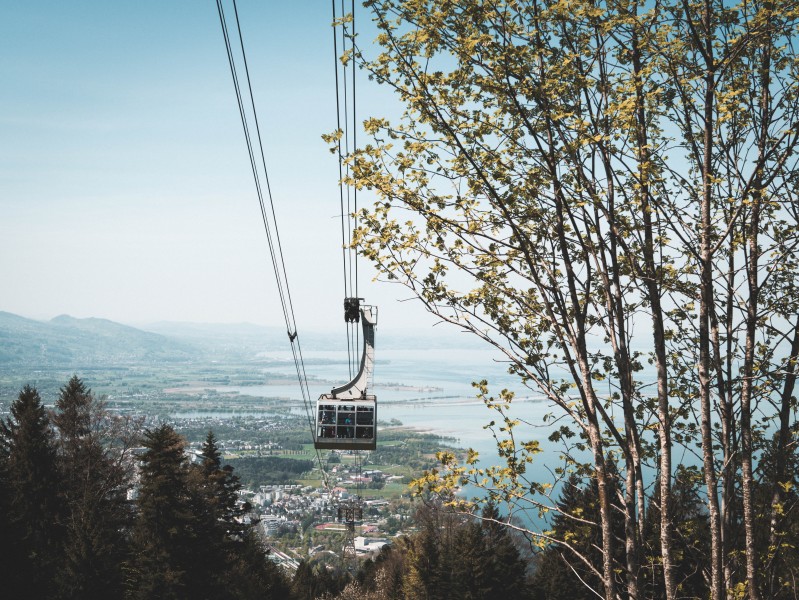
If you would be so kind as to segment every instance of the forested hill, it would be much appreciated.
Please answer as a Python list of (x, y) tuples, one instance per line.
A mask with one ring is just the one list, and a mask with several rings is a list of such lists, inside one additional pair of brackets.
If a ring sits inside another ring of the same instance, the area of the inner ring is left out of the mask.
[(193, 345), (158, 334), (144, 331), (108, 320), (96, 318), (79, 319), (63, 315), (48, 321), (39, 321), (0, 311), (0, 365), (10, 366), (17, 365), (60, 366), (141, 362), (186, 361), (197, 355), (198, 350)]
[[(210, 324), (163, 322), (134, 327), (100, 318), (78, 318), (62, 315), (48, 321), (39, 321), (0, 311), (0, 366), (71, 367), (76, 366), (130, 364), (153, 362), (179, 362), (208, 359), (251, 360), (264, 351), (288, 349), (285, 329), (244, 323)], [(415, 332), (380, 332), (380, 348), (455, 348), (472, 347), (463, 336), (444, 336), (423, 331)], [(347, 349), (341, 332), (317, 332), (301, 331), (303, 346), (310, 350)]]

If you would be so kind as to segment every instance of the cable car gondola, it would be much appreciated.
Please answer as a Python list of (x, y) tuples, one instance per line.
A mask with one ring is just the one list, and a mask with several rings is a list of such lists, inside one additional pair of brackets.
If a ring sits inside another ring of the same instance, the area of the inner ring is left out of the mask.
[[(377, 306), (361, 306), (357, 286), (358, 278), (355, 248), (345, 234), (354, 232), (354, 215), (358, 213), (357, 188), (353, 188), (351, 206), (349, 190), (346, 194), (346, 206), (343, 180), (349, 178), (349, 167), (343, 162), (343, 156), (349, 153), (349, 140), (355, 146), (355, 107), (354, 96), (351, 104), (345, 103), (343, 124), (341, 111), (337, 110), (338, 126), (343, 132), (346, 142), (343, 149), (340, 140), (338, 153), (341, 178), (339, 184), (342, 226), (342, 247), (344, 251), (345, 307), (345, 320), (351, 327), (361, 320), (364, 343), (359, 372), (352, 381), (321, 396), (317, 402), (315, 422), (308, 414), (315, 449), (372, 450), (376, 449), (376, 397), (367, 390), (371, 389), (374, 360), (374, 330), (377, 318)], [(238, 33), (243, 64), (243, 75), (248, 85), (242, 89), (223, 7), (222, 0), (217, 0), (217, 6), (239, 110), (277, 285), (304, 403), (307, 411), (311, 409), (307, 383), (286, 272), (261, 138), (241, 31), (234, 2), (236, 25), (233, 31)], [(339, 97), (338, 72), (336, 82), (336, 96)], [(250, 125), (248, 111), (252, 114), (254, 128)], [(251, 136), (252, 130), (257, 135), (254, 141)], [(352, 109), (351, 114), (346, 110), (349, 105)]]
[(316, 414), (316, 433), (314, 443), (316, 449), (363, 450), (374, 450), (376, 446), (376, 396), (367, 392), (372, 383), (374, 360), (374, 334), (377, 317), (377, 306), (359, 306), (357, 298), (346, 298), (345, 303), (345, 317), (350, 321), (361, 320), (364, 343), (359, 372), (352, 381), (340, 387), (332, 388), (331, 393), (321, 395), (317, 401)]

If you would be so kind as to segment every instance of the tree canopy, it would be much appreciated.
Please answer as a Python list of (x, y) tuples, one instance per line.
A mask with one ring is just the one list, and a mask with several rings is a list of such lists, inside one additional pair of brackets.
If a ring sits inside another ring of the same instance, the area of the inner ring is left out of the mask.
[[(377, 194), (373, 207), (362, 209), (353, 241), (387, 279), (405, 285), (439, 318), (475, 334), (504, 353), (521, 382), (547, 399), (564, 422), (552, 440), (590, 452), (588, 462), (567, 451), (564, 464), (551, 468), (557, 481), (531, 481), (526, 468), (540, 450), (538, 443), (514, 437), (515, 416), (507, 411), (514, 395), (479, 384), (481, 397), (499, 414), (501, 466), (481, 467), (473, 455), (461, 466), (450, 453), (442, 456), (445, 468), (418, 481), (419, 487), (445, 494), (468, 481), (487, 489), (489, 499), (507, 503), (511, 510), (562, 511), (550, 498), (552, 487), (573, 474), (590, 476), (596, 486), (599, 558), (548, 532), (530, 531), (543, 548), (556, 543), (570, 560), (596, 573), (593, 589), (607, 599), (644, 597), (647, 572), (654, 571), (667, 600), (680, 595), (674, 492), (677, 456), (692, 456), (707, 511), (706, 568), (707, 594), (718, 600), (732, 591), (752, 598), (777, 597), (791, 587), (797, 564), (786, 560), (790, 482), (787, 466), (793, 458), (796, 358), (799, 353), (797, 168), (799, 61), (795, 44), (799, 26), (799, 7), (794, 1), (706, 2), (474, 1), (368, 0), (378, 32), (379, 53), (370, 56), (362, 43), (343, 60), (356, 60), (372, 79), (394, 90), (405, 110), (394, 122), (377, 114), (363, 123), (371, 141), (348, 156), (352, 184)], [(644, 534), (648, 514), (659, 519), (655, 543)], [(614, 534), (615, 515), (623, 515), (623, 535)], [(755, 530), (757, 517), (768, 523), (768, 534)], [(763, 452), (775, 457), (764, 471)]]
[[(139, 421), (111, 414), (76, 375), (62, 387), (52, 412), (46, 410), (36, 389), (26, 385), (11, 406), (10, 416), (0, 421), (0, 570), (4, 591), (16, 598), (67, 599), (143, 598), (288, 599), (293, 597), (288, 580), (269, 559), (260, 540), (241, 517), (250, 507), (238, 499), (239, 482), (231, 467), (224, 464), (213, 433), (209, 432), (200, 454), (201, 464), (191, 465), (185, 452), (185, 441), (170, 425), (155, 426), (141, 433)], [(133, 452), (138, 442), (144, 447), (140, 455)]]

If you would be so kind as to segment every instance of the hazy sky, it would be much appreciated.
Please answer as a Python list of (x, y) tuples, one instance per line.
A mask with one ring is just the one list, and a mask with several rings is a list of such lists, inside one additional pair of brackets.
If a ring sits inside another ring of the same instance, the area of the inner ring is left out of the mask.
[[(133, 324), (163, 320), (281, 324), (282, 318), (240, 124), (215, 3), (211, 0), (61, 1), (8, 1), (0, 9), (0, 306), (1, 310), (43, 320), (64, 313), (79, 317), (102, 317)], [(336, 128), (330, 1), (238, 0), (240, 14), (299, 330), (339, 327), (343, 294), (337, 163), (319, 136)], [(372, 282), (369, 275), (361, 277), (360, 294), (380, 307), (380, 327), (395, 329), (432, 323), (410, 302), (397, 302), (408, 294), (396, 286)], [(385, 96), (378, 95), (363, 77), (359, 82), (359, 117), (386, 113)]]

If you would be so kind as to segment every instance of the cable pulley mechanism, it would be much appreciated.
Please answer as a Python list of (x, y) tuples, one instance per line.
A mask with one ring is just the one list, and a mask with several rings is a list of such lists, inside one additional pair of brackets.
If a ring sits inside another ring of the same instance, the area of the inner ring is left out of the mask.
[(344, 314), (345, 322), (350, 323), (355, 323), (359, 322), (360, 314), (360, 302), (363, 298), (352, 297), (344, 298)]

